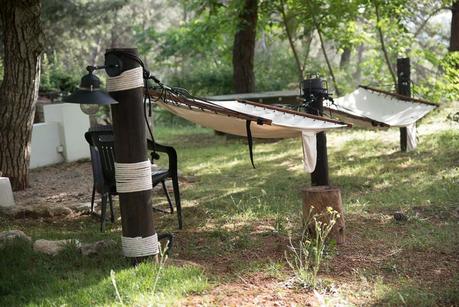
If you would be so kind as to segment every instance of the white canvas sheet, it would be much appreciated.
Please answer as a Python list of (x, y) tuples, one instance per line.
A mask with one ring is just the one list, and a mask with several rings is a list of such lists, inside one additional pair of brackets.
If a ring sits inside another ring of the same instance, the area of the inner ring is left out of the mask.
[[(252, 121), (250, 125), (253, 138), (288, 138), (301, 136), (303, 143), (303, 162), (305, 171), (310, 173), (314, 171), (316, 164), (317, 155), (316, 146), (316, 133), (330, 129), (346, 127), (347, 125), (310, 118), (284, 112), (237, 102), (238, 101), (214, 101), (213, 103), (228, 109), (242, 113), (254, 116), (272, 120), (272, 125), (259, 125)], [(170, 102), (165, 104), (163, 101), (157, 101), (158, 105), (176, 115), (205, 127), (226, 133), (241, 136), (247, 136), (246, 120), (221, 114), (218, 114)]]
[[(399, 127), (406, 127), (413, 124), (435, 108), (435, 106), (431, 105), (407, 101), (401, 100), (391, 96), (376, 92), (363, 88), (358, 88), (353, 92), (342, 97), (336, 98), (333, 104), (326, 100), (324, 105), (330, 109), (340, 111), (352, 115), (366, 118), (383, 123), (390, 126)], [(352, 118), (349, 119), (352, 123)]]
[[(246, 126), (246, 122), (245, 120), (225, 115), (208, 112), (204, 112), (200, 110), (179, 106), (171, 104), (166, 104), (162, 102), (157, 103), (163, 108), (178, 116), (207, 128), (209, 128), (229, 134), (241, 136), (247, 136)], [(301, 132), (298, 130), (286, 128), (278, 126), (268, 125), (258, 125), (252, 121), (251, 128), (252, 136), (256, 138), (288, 138), (300, 136)]]
[[(251, 123), (252, 136), (256, 138), (287, 138), (300, 136), (302, 131), (312, 133), (316, 133), (330, 129), (346, 127), (347, 125), (286, 113), (279, 111), (232, 101), (212, 101), (214, 103), (227, 109), (262, 118), (272, 120), (272, 125), (258, 125), (254, 122)], [(188, 120), (209, 128), (226, 133), (242, 136), (247, 136), (245, 120), (221, 114), (217, 114), (183, 106), (170, 103), (158, 102), (160, 106), (179, 116)]]

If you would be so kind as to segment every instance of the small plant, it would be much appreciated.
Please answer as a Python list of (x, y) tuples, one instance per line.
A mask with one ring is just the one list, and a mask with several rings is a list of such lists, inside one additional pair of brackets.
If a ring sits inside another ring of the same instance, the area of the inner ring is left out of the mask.
[[(151, 292), (152, 295), (155, 295), (158, 282), (161, 277), (161, 273), (164, 266), (168, 258), (168, 254), (167, 253), (168, 249), (169, 241), (166, 242), (166, 246), (163, 250), (160, 242), (158, 242), (159, 254), (158, 254), (156, 259), (157, 263), (157, 270), (155, 276), (154, 281)], [(123, 306), (125, 306), (125, 305), (119, 291), (118, 286), (116, 281), (115, 272), (112, 270), (110, 270), (110, 276), (112, 284), (114, 288), (116, 297), (119, 304)]]
[(328, 206), (324, 217), (318, 214), (312, 214), (313, 208), (312, 206), (305, 220), (300, 239), (297, 247), (293, 244), (291, 236), (289, 236), (289, 242), (288, 251), (285, 252), (285, 257), (288, 264), (295, 274), (295, 282), (306, 288), (314, 289), (318, 287), (320, 282), (317, 277), (323, 258), (326, 240), (339, 217), (339, 213)]

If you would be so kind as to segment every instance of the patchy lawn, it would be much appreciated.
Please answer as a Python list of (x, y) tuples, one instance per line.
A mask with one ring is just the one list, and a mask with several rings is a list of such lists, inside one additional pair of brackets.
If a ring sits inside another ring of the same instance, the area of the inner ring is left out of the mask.
[[(81, 257), (71, 245), (57, 257), (38, 255), (25, 244), (17, 243), (0, 250), (0, 305), (113, 305), (117, 304), (212, 305), (295, 305), (319, 304), (458, 305), (459, 298), (459, 125), (445, 118), (452, 107), (443, 109), (424, 121), (419, 128), (419, 148), (413, 153), (398, 153), (398, 129), (383, 131), (345, 130), (328, 133), (330, 175), (332, 184), (341, 188), (345, 210), (347, 241), (343, 246), (330, 245), (320, 275), (330, 286), (328, 291), (313, 292), (292, 286), (288, 281), (293, 276), (284, 259), (289, 233), (297, 233), (301, 223), (301, 188), (310, 184), (309, 175), (302, 171), (301, 143), (294, 139), (267, 143), (255, 141), (254, 153), (257, 169), (251, 168), (244, 139), (215, 136), (212, 131), (191, 127), (173, 129), (158, 127), (158, 136), (161, 142), (175, 146), (179, 156), (179, 167), (184, 176), (195, 176), (197, 181), (181, 182), (184, 219), (184, 229), (178, 232), (175, 215), (154, 214), (158, 231), (173, 231), (176, 236), (173, 258), (191, 261), (197, 265), (165, 266), (158, 277), (159, 266), (149, 263), (133, 268), (120, 255), (120, 247), (92, 257)], [(33, 205), (48, 203), (58, 206), (65, 203), (90, 201), (91, 181), (90, 162), (81, 162), (32, 170), (32, 188), (16, 194), (17, 203)], [(14, 219), (1, 217), (0, 230), (20, 229), (35, 239), (78, 239), (86, 243), (110, 237), (119, 242), (120, 222), (107, 225), (107, 231), (103, 234), (98, 231), (98, 220), (88, 215), (76, 215), (68, 218)], [(396, 222), (392, 216), (395, 211), (403, 211), (409, 218), (407, 222)], [(121, 296), (116, 295), (114, 280)], [(155, 197), (154, 203), (165, 202)], [(115, 273), (113, 280), (110, 276), (111, 269)]]

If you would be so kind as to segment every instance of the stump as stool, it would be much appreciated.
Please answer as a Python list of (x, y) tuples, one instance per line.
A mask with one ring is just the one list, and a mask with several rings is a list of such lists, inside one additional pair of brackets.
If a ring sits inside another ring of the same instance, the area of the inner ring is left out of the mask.
[(15, 203), (11, 186), (10, 182), (8, 177), (0, 177), (0, 207), (10, 207), (15, 206)]
[(303, 197), (303, 220), (309, 216), (311, 208), (312, 207), (311, 215), (317, 214), (321, 216), (320, 220), (325, 223), (329, 223), (329, 216), (327, 213), (327, 207), (330, 207), (339, 213), (340, 217), (337, 220), (330, 234), (332, 238), (334, 238), (339, 245), (345, 242), (345, 228), (344, 213), (341, 196), (339, 188), (330, 186), (314, 186), (302, 189)]

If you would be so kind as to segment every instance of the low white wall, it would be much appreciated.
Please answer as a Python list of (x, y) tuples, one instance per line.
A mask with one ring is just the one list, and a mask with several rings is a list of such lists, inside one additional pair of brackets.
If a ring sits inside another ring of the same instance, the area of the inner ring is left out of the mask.
[(62, 144), (61, 141), (59, 123), (55, 122), (51, 122), (47, 123), (39, 123), (33, 125), (32, 136), (31, 155), (30, 168), (34, 168), (59, 163), (64, 161), (64, 156), (58, 152), (59, 148)]
[(90, 128), (89, 117), (80, 110), (80, 105), (76, 104), (63, 103), (61, 104), (56, 104), (46, 105), (44, 108), (44, 114), (45, 122), (49, 122), (53, 121), (59, 123), (61, 128), (62, 145), (64, 146), (64, 155), (67, 162), (75, 161), (80, 159), (87, 158), (90, 156), (88, 144), (84, 138), (84, 133)]
[[(72, 104), (63, 103), (59, 104), (44, 105), (44, 113), (45, 123), (34, 124), (32, 135), (31, 160), (30, 168), (32, 168), (59, 163), (64, 161), (69, 162), (90, 157), (89, 148), (87, 143), (84, 138), (84, 134), (89, 128), (89, 117), (82, 112), (78, 104)], [(58, 148), (63, 152), (58, 153)]]

